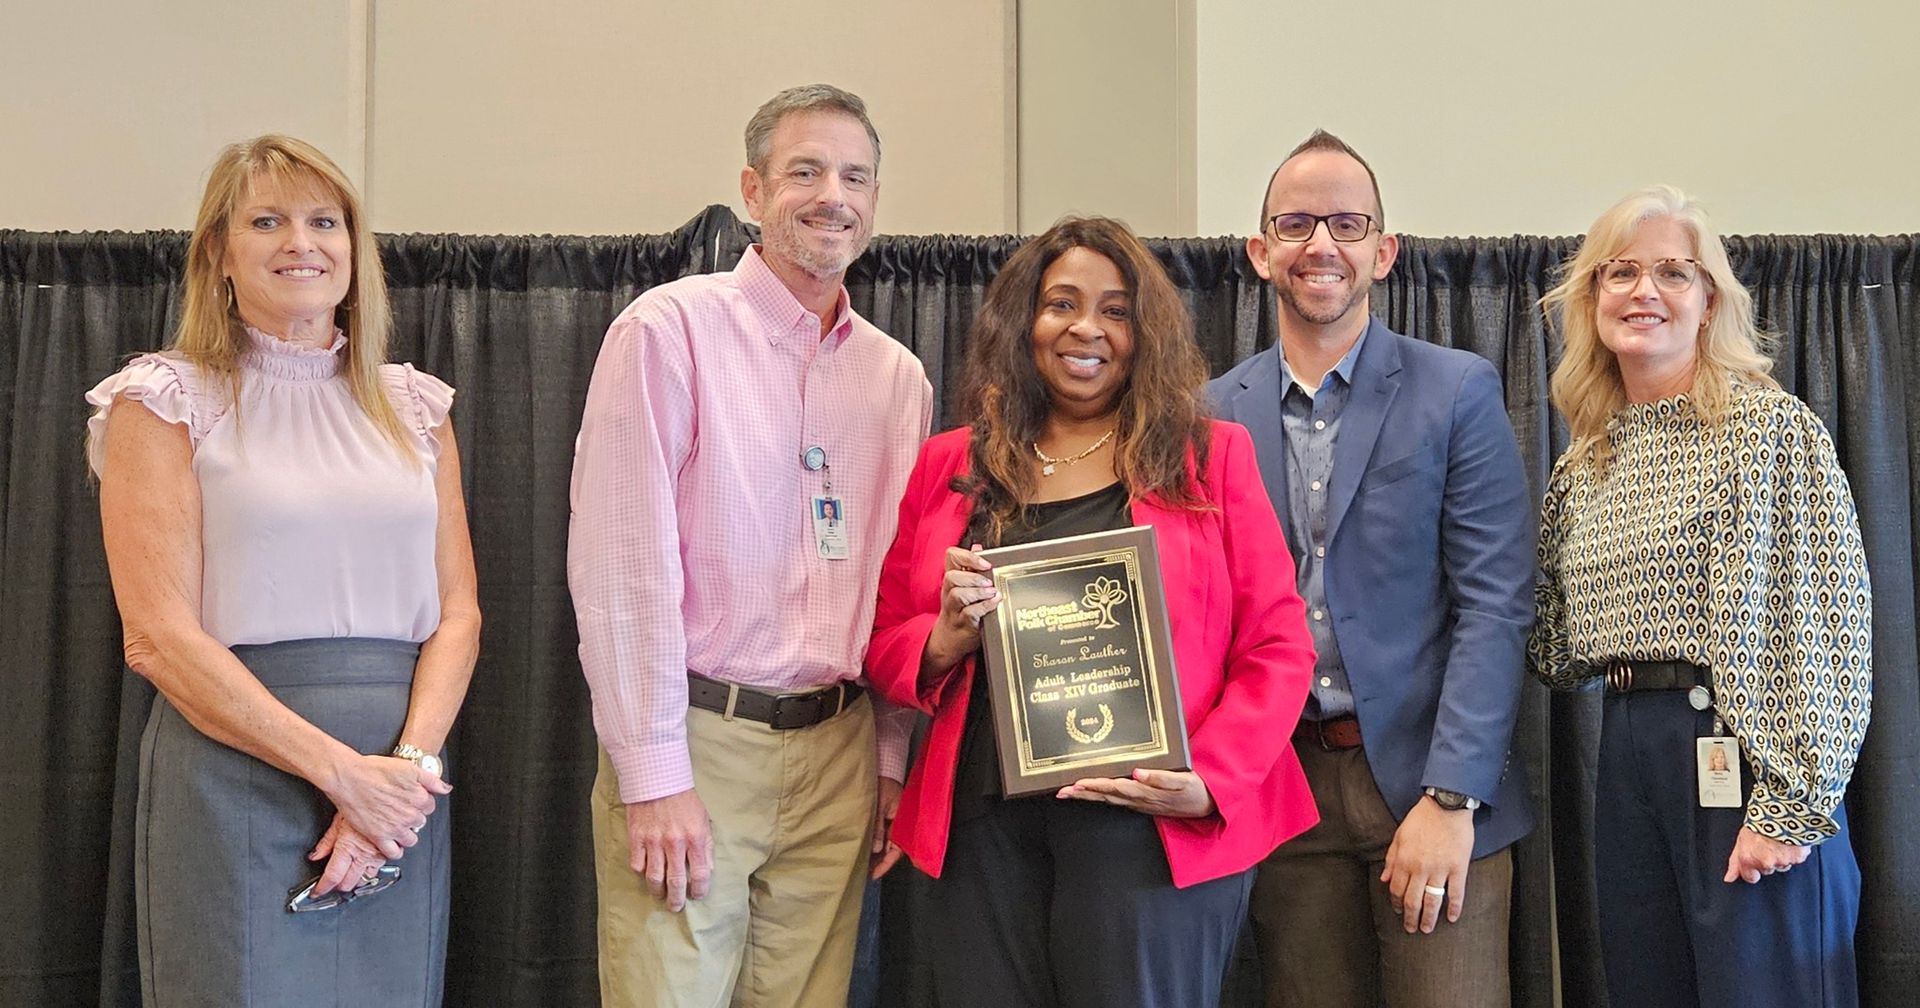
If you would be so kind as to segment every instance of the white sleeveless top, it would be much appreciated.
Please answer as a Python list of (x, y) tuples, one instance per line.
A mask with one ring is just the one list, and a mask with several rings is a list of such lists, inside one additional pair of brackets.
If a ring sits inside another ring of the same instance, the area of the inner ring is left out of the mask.
[(159, 417), (189, 429), (202, 509), (201, 624), (209, 634), (227, 646), (309, 638), (362, 637), (423, 641), (435, 631), (440, 615), (435, 554), (437, 507), (435, 480), (440, 444), (435, 431), (447, 416), (454, 395), (452, 387), (403, 363), (381, 366), (382, 385), (408, 431), (408, 445), (421, 464), (410, 465), (356, 405), (342, 374), (344, 335), (326, 350), (300, 347), (248, 329), (251, 348), (242, 355), (241, 409), (231, 410), (226, 382), (202, 376), (192, 362), (167, 354), (142, 355), (86, 394), (94, 412), (88, 422), (88, 458), (96, 475), (103, 469), (106, 420), (117, 396), (139, 402)]

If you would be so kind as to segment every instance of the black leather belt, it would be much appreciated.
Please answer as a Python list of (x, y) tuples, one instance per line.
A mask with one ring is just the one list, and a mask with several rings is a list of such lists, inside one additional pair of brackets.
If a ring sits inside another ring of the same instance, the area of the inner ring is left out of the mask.
[(689, 702), (691, 706), (765, 724), (777, 730), (790, 730), (810, 727), (832, 718), (853, 704), (863, 693), (865, 688), (857, 682), (843, 681), (833, 686), (805, 693), (774, 694), (688, 672)]
[(1686, 662), (1621, 661), (1600, 662), (1594, 666), (1605, 678), (1607, 690), (1611, 692), (1626, 692), (1656, 690), (1685, 690), (1708, 685), (1707, 670), (1700, 666)]

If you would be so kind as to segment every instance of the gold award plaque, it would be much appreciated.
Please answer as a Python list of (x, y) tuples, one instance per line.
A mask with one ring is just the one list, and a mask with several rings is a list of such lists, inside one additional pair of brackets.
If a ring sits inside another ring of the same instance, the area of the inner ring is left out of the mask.
[(1189, 769), (1189, 757), (1153, 528), (1136, 527), (983, 551), (1002, 601), (982, 622), (988, 686), (1005, 795), (1011, 798), (1050, 791), (1082, 778), (1128, 776), (1134, 768)]

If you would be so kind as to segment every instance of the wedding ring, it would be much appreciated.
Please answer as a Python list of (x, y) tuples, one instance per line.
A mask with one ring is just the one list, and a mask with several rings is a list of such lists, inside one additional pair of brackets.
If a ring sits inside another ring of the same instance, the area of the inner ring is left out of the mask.
[(1429, 885), (1424, 885), (1424, 890), (1427, 894), (1437, 897), (1444, 897), (1447, 891), (1444, 887)]

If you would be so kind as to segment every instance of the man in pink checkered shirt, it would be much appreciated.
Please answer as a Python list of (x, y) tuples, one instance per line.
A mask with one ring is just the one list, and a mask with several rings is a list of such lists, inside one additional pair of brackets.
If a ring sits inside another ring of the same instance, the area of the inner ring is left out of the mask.
[(871, 628), (879, 565), (894, 535), (899, 497), (931, 418), (932, 392), (917, 358), (851, 310), (842, 279), (871, 237), (880, 143), (859, 97), (824, 84), (776, 94), (748, 122), (741, 193), (763, 236), (730, 273), (690, 277), (646, 291), (612, 323), (595, 367), (575, 454), (568, 569), (601, 756), (593, 803), (602, 999), (608, 1005), (844, 1006), (864, 885), (894, 862), (883, 840), (899, 796), (912, 713), (879, 705), (858, 680)]

